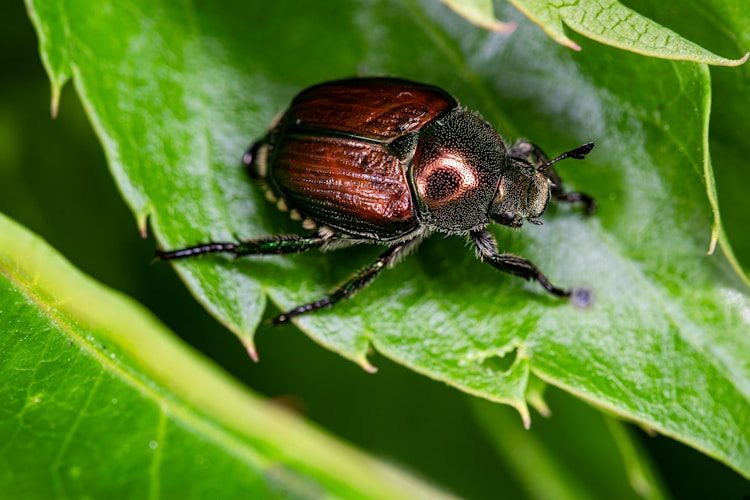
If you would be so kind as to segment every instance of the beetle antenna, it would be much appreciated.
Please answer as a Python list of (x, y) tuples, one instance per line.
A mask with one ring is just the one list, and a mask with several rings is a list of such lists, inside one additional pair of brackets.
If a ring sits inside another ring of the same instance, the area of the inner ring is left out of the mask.
[(594, 142), (588, 142), (572, 150), (568, 151), (549, 161), (537, 169), (538, 172), (542, 172), (553, 164), (557, 162), (568, 158), (577, 159), (584, 159), (587, 154), (594, 148)]

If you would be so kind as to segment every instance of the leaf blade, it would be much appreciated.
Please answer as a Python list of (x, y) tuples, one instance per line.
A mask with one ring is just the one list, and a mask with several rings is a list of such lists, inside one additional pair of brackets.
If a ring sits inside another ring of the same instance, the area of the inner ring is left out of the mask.
[(739, 59), (728, 59), (715, 54), (616, 1), (608, 0), (584, 0), (576, 3), (556, 5), (545, 0), (510, 0), (516, 7), (523, 12), (557, 42), (575, 50), (580, 50), (580, 46), (567, 37), (564, 30), (564, 25), (593, 40), (618, 48), (653, 57), (723, 66), (736, 66), (744, 64), (750, 55), (750, 51)]
[[(0, 244), (0, 280), (5, 291), (0, 297), (1, 349), (4, 355), (2, 388), (10, 405), (3, 405), (0, 434), (6, 436), (0, 454), (4, 472), (0, 477), (2, 491), (44, 496), (83, 495), (110, 492), (123, 480), (122, 490), (141, 496), (179, 493), (200, 498), (207, 490), (267, 494), (278, 488), (303, 495), (313, 492), (359, 497), (443, 495), (433, 490), (321, 433), (290, 414), (265, 403), (177, 341), (170, 332), (140, 306), (84, 276), (40, 240), (0, 214), (0, 227), (5, 237)], [(29, 446), (35, 447), (35, 453), (17, 452)], [(40, 470), (47, 470), (48, 480), (42, 482)]]
[[(323, 1), (312, 10), (300, 1), (293, 16), (280, 15), (274, 5), (248, 6), (241, 16), (207, 8), (200, 16), (164, 4), (143, 9), (144, 20), (123, 26), (122, 39), (156, 37), (171, 30), (176, 43), (103, 54), (97, 64), (78, 68), (78, 87), (105, 144), (115, 176), (138, 217), (149, 209), (155, 233), (165, 246), (175, 247), (207, 239), (229, 239), (235, 231), (247, 237), (299, 229), (273, 210), (246, 181), (239, 163), (241, 153), (296, 91), (313, 82), (357, 73), (357, 66), (443, 85), (471, 108), (479, 108), (505, 135), (546, 137), (544, 148), (555, 152), (594, 139), (599, 144), (583, 168), (560, 168), (572, 186), (591, 192), (603, 201), (599, 215), (585, 220), (563, 208), (549, 215), (547, 225), (513, 234), (497, 231), (504, 249), (530, 258), (559, 284), (590, 280), (598, 297), (595, 307), (581, 312), (509, 277), (491, 275), (457, 241), (432, 238), (409, 258), (352, 301), (327, 312), (301, 319), (298, 324), (321, 344), (365, 366), (368, 344), (401, 363), (466, 391), (525, 410), (524, 389), (532, 372), (597, 404), (710, 452), (748, 476), (750, 464), (739, 454), (748, 444), (738, 417), (748, 405), (747, 374), (741, 361), (750, 351), (745, 339), (747, 291), (727, 270), (722, 256), (707, 260), (704, 255), (715, 215), (705, 195), (707, 86), (705, 69), (690, 64), (650, 60), (598, 46), (577, 55), (555, 48), (522, 25), (511, 39), (465, 29), (443, 10), (422, 9), (425, 3), (409, 2), (347, 10)], [(349, 249), (335, 255), (235, 262), (219, 257), (178, 266), (197, 294), (230, 329), (250, 335), (262, 312), (261, 290), (283, 309), (317, 298), (375, 256), (373, 250)], [(698, 417), (672, 407), (675, 396), (712, 409), (715, 423), (729, 426), (726, 435), (713, 435)], [(274, 21), (247, 34), (238, 19), (280, 19), (290, 36), (279, 38)], [(97, 25), (110, 26), (111, 13), (97, 24), (78, 26), (86, 50), (96, 50)], [(152, 70), (153, 83), (118, 87), (114, 82), (128, 82), (137, 63)], [(317, 40), (314, 18), (324, 25), (335, 15), (340, 28)], [(697, 386), (717, 385), (717, 395), (698, 393), (678, 376), (683, 369)], [(516, 353), (510, 370), (498, 370), (492, 359)], [(125, 66), (102, 85), (100, 72)], [(376, 29), (362, 30), (363, 17)], [(168, 65), (177, 75), (157, 68)]]

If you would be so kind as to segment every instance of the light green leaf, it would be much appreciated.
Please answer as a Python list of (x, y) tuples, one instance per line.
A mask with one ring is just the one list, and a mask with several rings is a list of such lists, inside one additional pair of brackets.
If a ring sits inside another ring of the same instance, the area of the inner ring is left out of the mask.
[(583, 0), (575, 2), (551, 2), (547, 0), (510, 0), (510, 2), (537, 24), (551, 37), (557, 42), (578, 51), (581, 47), (565, 34), (564, 25), (593, 40), (629, 51), (650, 56), (674, 60), (690, 61), (714, 65), (734, 66), (742, 64), (747, 60), (749, 53), (738, 59), (727, 59), (711, 52), (631, 9), (616, 0)]
[(504, 23), (496, 19), (494, 15), (494, 9), (492, 0), (443, 0), (443, 2), (460, 15), (464, 17), (471, 22), (486, 29), (498, 32), (512, 32), (515, 28), (515, 23)]

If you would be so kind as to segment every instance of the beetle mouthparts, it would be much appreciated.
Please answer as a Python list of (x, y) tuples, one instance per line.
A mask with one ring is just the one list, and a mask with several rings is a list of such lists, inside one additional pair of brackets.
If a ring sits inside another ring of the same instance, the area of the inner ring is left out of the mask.
[(594, 142), (588, 142), (572, 150), (568, 151), (549, 161), (537, 169), (538, 172), (542, 172), (553, 164), (557, 162), (568, 158), (575, 159), (584, 159), (587, 154), (591, 152), (594, 147)]

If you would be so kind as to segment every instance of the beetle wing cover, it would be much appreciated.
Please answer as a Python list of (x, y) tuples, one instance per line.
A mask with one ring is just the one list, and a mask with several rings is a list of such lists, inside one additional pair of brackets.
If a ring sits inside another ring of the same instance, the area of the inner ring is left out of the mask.
[(395, 78), (356, 78), (325, 83), (311, 87), (300, 93), (293, 101), (287, 114), (286, 124), (290, 131), (297, 128), (326, 130), (383, 142), (387, 142), (419, 129), (443, 113), (458, 106), (457, 101), (443, 90), (435, 87)]
[(295, 134), (286, 138), (276, 149), (271, 179), (276, 188), (291, 207), (296, 208), (317, 222), (339, 230), (346, 234), (379, 240), (391, 240), (401, 237), (415, 229), (417, 222), (405, 171), (399, 160), (391, 153), (386, 145), (344, 137)]

